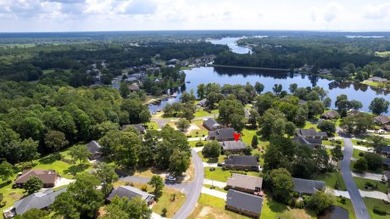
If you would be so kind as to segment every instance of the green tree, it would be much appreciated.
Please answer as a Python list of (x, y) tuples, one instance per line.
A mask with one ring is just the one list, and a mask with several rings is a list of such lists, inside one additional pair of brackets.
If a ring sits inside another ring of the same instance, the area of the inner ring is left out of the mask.
[(119, 89), (120, 94), (123, 98), (127, 98), (129, 96), (130, 92), (129, 87), (128, 89), (128, 84), (126, 83), (121, 83)]
[(161, 197), (164, 186), (164, 183), (162, 178), (158, 175), (153, 175), (151, 179), (148, 183), (150, 185), (154, 188), (153, 194), (155, 195), (157, 199), (160, 197)]
[(58, 195), (51, 208), (58, 214), (62, 216), (67, 219), (86, 218), (94, 218), (99, 208), (103, 203), (104, 197), (103, 193), (99, 190), (96, 189), (101, 183), (97, 176), (93, 175), (89, 173), (83, 173), (76, 175), (76, 181), (72, 183), (67, 187), (67, 191)]
[(33, 176), (32, 175), (24, 184), (24, 188), (27, 193), (29, 195), (39, 191), (43, 186), (43, 184), (42, 180), (37, 177)]
[(0, 163), (0, 174), (1, 178), (3, 181), (4, 182), (8, 182), (8, 181), (13, 175), (13, 166), (9, 163), (6, 161), (4, 161)]
[(331, 100), (329, 97), (326, 97), (323, 101), (323, 103), (326, 108), (330, 108), (331, 106), (332, 101)]
[(269, 177), (271, 185), (272, 192), (272, 196), (274, 200), (279, 201), (283, 203), (288, 203), (292, 197), (293, 190), (294, 188), (294, 184), (291, 175), (286, 169), (281, 168), (272, 170)]
[(336, 127), (334, 123), (330, 121), (324, 120), (320, 122), (317, 127), (318, 128), (322, 131), (327, 133), (329, 137), (330, 136), (333, 136), (336, 131)]
[(298, 87), (299, 86), (295, 83), (293, 83), (289, 85), (289, 89), (290, 93), (294, 93)]
[(331, 148), (331, 152), (332, 158), (333, 160), (338, 161), (342, 160), (343, 156), (342, 149), (340, 145), (336, 145), (332, 150)]
[(387, 113), (388, 111), (389, 106), (390, 102), (385, 100), (385, 99), (381, 97), (379, 98), (374, 98), (370, 104), (369, 106), (369, 110), (374, 113), (374, 114), (379, 115), (383, 113)]
[(86, 145), (78, 145), (71, 147), (69, 151), (69, 155), (71, 156), (74, 161), (75, 162), (79, 161), (80, 164), (86, 162), (90, 154), (90, 153), (87, 148)]
[(318, 191), (310, 197), (307, 202), (307, 207), (313, 211), (317, 215), (322, 212), (326, 209), (330, 207), (335, 203), (335, 199), (334, 195), (326, 193), (322, 191)]
[(382, 167), (383, 159), (379, 154), (371, 153), (365, 153), (364, 156), (367, 162), (367, 168), (372, 171), (375, 171), (381, 168)]
[(341, 123), (340, 126), (345, 128), (348, 133), (360, 134), (366, 132), (366, 130), (370, 128), (374, 125), (373, 118), (372, 116), (366, 113), (357, 113), (359, 114), (349, 116), (344, 118)]
[(204, 147), (203, 147), (202, 151), (202, 155), (207, 158), (218, 158), (221, 153), (221, 145), (216, 141), (208, 141)]
[(205, 96), (205, 85), (202, 83), (198, 85), (197, 88), (197, 95), (199, 99), (203, 99)]
[(32, 208), (21, 215), (17, 215), (13, 218), (16, 219), (33, 219), (44, 218), (50, 213), (48, 212), (43, 210)]
[(117, 219), (128, 218), (145, 219), (149, 219), (151, 216), (152, 211), (148, 207), (147, 203), (145, 201), (138, 197), (130, 199), (130, 200), (126, 197), (124, 197), (120, 198), (116, 196), (111, 201), (109, 205), (107, 205), (106, 210), (106, 214), (101, 218), (104, 219)]
[(119, 179), (119, 178), (115, 171), (115, 168), (112, 166), (103, 162), (99, 162), (97, 165), (96, 170), (96, 174), (99, 179), (100, 179), (102, 187), (101, 190), (106, 197), (109, 194), (113, 187), (112, 183), (113, 183)]
[(187, 92), (183, 92), (180, 98), (181, 102), (184, 103), (190, 103), (195, 101), (195, 96), (192, 94)]
[(173, 154), (170, 156), (169, 161), (170, 159), (169, 167), (169, 171), (177, 176), (179, 176), (188, 169), (188, 168), (190, 164), (190, 158), (188, 154), (189, 153), (183, 152), (185, 151), (174, 150)]
[(218, 119), (222, 125), (230, 126), (231, 125), (236, 125), (234, 124), (239, 123), (243, 124), (244, 114), (244, 108), (241, 102), (235, 99), (231, 100), (232, 99), (226, 99), (228, 100), (223, 100), (219, 102), (219, 115)]
[(356, 169), (358, 171), (362, 172), (366, 171), (368, 167), (367, 160), (364, 158), (360, 158), (354, 163), (353, 168)]
[(296, 126), (293, 122), (292, 122), (289, 121), (285, 123), (285, 133), (289, 136), (293, 136), (295, 134)]
[(45, 146), (50, 149), (54, 152), (56, 153), (58, 152), (67, 145), (70, 143), (67, 141), (64, 133), (59, 131), (51, 130), (47, 133), (46, 133), (44, 138)]
[(264, 89), (264, 85), (259, 82), (256, 82), (254, 87), (257, 93), (260, 94)]
[(190, 122), (186, 119), (179, 119), (176, 123), (177, 128), (181, 131), (183, 132), (190, 126)]
[(251, 146), (256, 149), (258, 146), (258, 139), (257, 135), (253, 135), (251, 143)]
[(370, 145), (371, 146), (375, 148), (388, 146), (387, 145), (387, 143), (385, 138), (380, 136), (375, 135), (371, 135), (372, 136), (369, 136), (368, 140), (370, 141), (368, 141)]

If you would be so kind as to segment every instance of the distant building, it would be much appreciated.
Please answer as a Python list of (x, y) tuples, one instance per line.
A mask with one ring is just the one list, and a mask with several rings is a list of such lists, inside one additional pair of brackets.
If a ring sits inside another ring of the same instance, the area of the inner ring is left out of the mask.
[(151, 194), (144, 192), (134, 187), (128, 186), (120, 186), (119, 188), (113, 189), (107, 198), (108, 201), (110, 201), (116, 196), (120, 197), (118, 198), (127, 197), (129, 200), (136, 197), (140, 197), (143, 200), (149, 205), (153, 203), (154, 201), (155, 196)]
[(122, 128), (123, 130), (129, 127), (133, 127), (139, 134), (144, 134), (146, 133), (146, 129), (144, 125), (140, 124), (132, 124), (128, 125), (124, 125)]
[(390, 158), (387, 158), (383, 159), (383, 164), (384, 168), (390, 170)]
[(255, 171), (259, 171), (259, 164), (256, 156), (245, 156), (235, 155), (231, 155), (225, 161), (223, 165), (223, 167), (227, 168), (227, 169), (246, 170)]
[(379, 153), (385, 156), (390, 158), (390, 146), (386, 146), (382, 147), (379, 147), (375, 149), (377, 153)]
[(293, 140), (294, 141), (308, 146), (313, 148), (320, 147), (322, 144), (322, 140), (328, 137), (326, 132), (318, 132), (313, 128), (309, 128), (311, 129), (299, 129), (296, 131), (296, 135)]
[(226, 141), (233, 141), (234, 139), (234, 129), (232, 128), (222, 128), (224, 129), (219, 129), (215, 131), (209, 131), (209, 135), (208, 136), (209, 140)]
[(300, 194), (311, 195), (318, 191), (323, 190), (325, 187), (325, 182), (298, 178), (293, 178), (294, 186), (294, 191)]
[(46, 209), (51, 205), (53, 204), (55, 200), (58, 195), (64, 192), (66, 192), (66, 188), (64, 188), (57, 191), (52, 190), (52, 189), (41, 192), (35, 193), (28, 196), (15, 202), (13, 206), (3, 212), (5, 218), (11, 218), (15, 216), (16, 215), (21, 215), (28, 211), (32, 209)]
[(330, 110), (332, 111), (325, 112), (325, 113), (321, 115), (321, 118), (331, 120), (340, 118), (340, 116), (338, 112), (334, 110)]
[(384, 171), (383, 178), (385, 182), (390, 183), (390, 171)]
[(378, 116), (377, 115), (374, 119), (374, 122), (378, 124), (379, 125), (383, 125), (390, 124), (390, 118), (386, 116), (382, 115)]
[(245, 215), (254, 218), (259, 218), (261, 214), (263, 202), (262, 198), (258, 196), (231, 189), (228, 190), (225, 208), (226, 209)]
[(20, 176), (16, 179), (14, 186), (17, 187), (23, 187), (26, 182), (32, 177), (36, 177), (40, 179), (43, 183), (43, 187), (45, 188), (54, 187), (55, 185), (56, 180), (57, 182), (58, 177), (57, 173), (53, 170), (36, 170), (31, 169), (27, 170), (24, 170)]
[(240, 152), (246, 150), (247, 146), (241, 141), (222, 141), (224, 142), (220, 142), (221, 147), (224, 152), (228, 151), (231, 152)]
[(227, 186), (228, 188), (237, 190), (245, 192), (252, 193), (250, 194), (258, 193), (262, 190), (263, 178), (259, 177), (245, 175), (241, 174), (233, 173), (233, 174), (227, 181)]
[(139, 86), (135, 83), (132, 83), (132, 84), (128, 86), (128, 88), (131, 92), (135, 92), (140, 91), (140, 90)]
[(389, 81), (388, 80), (384, 78), (378, 77), (372, 77), (367, 80), (369, 80), (373, 82), (382, 83)]
[(207, 119), (203, 121), (203, 125), (206, 129), (210, 131), (211, 130), (215, 130), (221, 127), (221, 125), (214, 120), (216, 119), (210, 118)]
[(88, 159), (92, 161), (93, 160), (97, 160), (101, 158), (102, 156), (102, 154), (100, 150), (101, 150), (101, 145), (96, 141), (93, 140), (91, 141), (87, 144), (87, 148), (90, 153), (90, 155)]
[(207, 106), (206, 105), (207, 99), (203, 99), (199, 101), (197, 105), (203, 107)]

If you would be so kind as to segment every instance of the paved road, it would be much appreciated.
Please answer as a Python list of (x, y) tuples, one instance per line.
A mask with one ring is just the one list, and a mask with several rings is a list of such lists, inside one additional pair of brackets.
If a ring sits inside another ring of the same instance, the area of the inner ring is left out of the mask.
[(352, 156), (353, 150), (353, 145), (351, 139), (348, 137), (343, 137), (345, 145), (344, 150), (344, 157), (341, 163), (341, 173), (344, 180), (350, 197), (352, 202), (357, 219), (370, 219), (367, 209), (363, 200), (356, 184), (353, 179), (352, 173), (350, 169), (350, 164)]
[(190, 188), (190, 190), (187, 194), (186, 200), (182, 207), (181, 208), (173, 217), (175, 219), (180, 219), (187, 218), (191, 213), (194, 209), (199, 198), (202, 189), (204, 178), (204, 168), (202, 162), (202, 161), (195, 150), (191, 150), (195, 171), (195, 177), (192, 183), (191, 182), (191, 187), (187, 187), (186, 189)]

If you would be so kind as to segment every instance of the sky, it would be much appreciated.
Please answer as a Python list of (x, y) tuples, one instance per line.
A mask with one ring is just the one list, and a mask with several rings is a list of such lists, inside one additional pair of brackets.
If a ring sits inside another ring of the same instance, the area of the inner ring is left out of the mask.
[(336, 0), (332, 1), (326, 0), (0, 0), (0, 32), (46, 32), (69, 31), (124, 31), (147, 30), (304, 30), (327, 31), (390, 31), (390, 0)]

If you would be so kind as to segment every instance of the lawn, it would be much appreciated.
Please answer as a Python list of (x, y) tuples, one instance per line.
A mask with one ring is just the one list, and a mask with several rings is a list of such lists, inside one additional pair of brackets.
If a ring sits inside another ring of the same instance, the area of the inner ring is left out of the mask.
[(390, 55), (390, 51), (384, 51), (380, 52), (379, 51), (375, 52), (376, 57), (377, 56), (384, 57), (389, 57)]
[[(214, 186), (213, 190), (214, 190), (226, 193), (228, 192), (224, 189), (216, 186)], [(211, 185), (204, 185), (202, 186), (210, 189), (211, 189)]]
[(217, 118), (218, 114), (218, 109), (212, 110), (210, 114), (209, 112), (204, 110), (204, 108), (199, 108), (195, 113), (195, 115), (194, 113), (195, 118), (200, 117), (211, 116)]
[[(159, 199), (157, 203), (153, 206), (152, 211), (160, 215), (162, 214), (162, 210), (163, 208), (167, 208), (167, 217), (170, 218), (179, 210), (184, 203), (186, 198), (185, 195), (177, 190), (171, 188), (165, 187), (164, 187), (162, 196)], [(176, 200), (172, 201), (172, 195), (176, 193), (175, 199)], [(149, 192), (151, 192), (150, 189)]]
[(373, 212), (374, 206), (379, 206), (380, 208), (385, 210), (386, 209), (389, 213), (390, 205), (390, 204), (385, 204), (382, 200), (370, 198), (364, 198), (364, 201), (368, 211), (369, 211), (369, 216), (370, 214), (371, 219), (388, 219), (389, 217), (389, 215), (383, 215), (385, 216), (379, 215)]
[(358, 156), (360, 155), (358, 154), (362, 152), (363, 154), (366, 152), (356, 149), (355, 149), (354, 148), (352, 157), (357, 159), (362, 158), (362, 156)]
[(315, 176), (315, 180), (320, 180), (325, 182), (327, 186), (333, 189), (335, 189), (336, 182), (338, 182), (338, 186), (339, 186), (338, 190), (342, 190), (345, 191), (347, 190), (343, 179), (342, 178), (341, 174), (338, 172), (331, 172), (329, 173), (321, 174), (316, 177)]
[[(363, 178), (354, 177), (354, 180), (357, 185), (359, 189), (367, 191), (379, 191), (385, 193), (387, 193), (387, 185), (382, 182), (377, 181)], [(374, 189), (370, 190), (365, 189), (365, 185), (368, 183), (370, 183), (376, 187), (377, 185), (377, 188), (372, 188)]]
[(207, 135), (208, 135), (208, 131), (205, 127), (204, 129), (203, 122), (203, 120), (197, 119), (199, 120), (193, 120), (191, 123), (191, 124), (196, 126), (200, 129), (193, 130), (189, 133), (185, 134), (188, 136), (189, 135), (192, 137), (203, 137)]
[(229, 170), (222, 170), (222, 168), (218, 167), (213, 171), (210, 171), (210, 167), (206, 167), (205, 170), (205, 178), (207, 179), (214, 180), (222, 182), (226, 182), (229, 177), (231, 177), (232, 173), (233, 172), (246, 174), (252, 176), (260, 176), (259, 172), (249, 171), (248, 172), (242, 171), (232, 171), (232, 172)]
[(227, 219), (233, 219), (240, 218), (244, 219), (249, 218), (227, 210), (225, 210), (225, 201), (222, 199), (217, 198), (209, 195), (203, 194), (201, 194), (199, 198), (198, 203), (188, 219), (196, 219), (200, 218), (211, 219), (222, 219), (220, 218)]
[(157, 130), (159, 129), (157, 122), (153, 121), (151, 121), (146, 124), (146, 125), (148, 129)]
[(241, 138), (242, 142), (243, 142), (248, 145), (251, 145), (252, 139), (255, 134), (256, 134), (256, 130), (250, 130), (245, 128), (241, 133)]
[[(360, 146), (369, 147), (368, 144), (368, 142), (357, 139), (352, 139), (352, 141), (353, 145)], [(360, 144), (357, 142), (362, 142)]]
[(356, 219), (355, 213), (353, 207), (352, 203), (349, 199), (345, 199), (345, 204), (341, 203), (341, 198), (337, 197), (336, 200), (335, 205), (339, 206), (345, 209), (349, 212), (349, 219)]
[(220, 155), (217, 160), (217, 158), (204, 158), (201, 151), (199, 151), (198, 154), (200, 158), (201, 158), (203, 162), (210, 163), (214, 163), (223, 162), (225, 160), (226, 156), (224, 155)]
[(285, 219), (293, 219), (297, 218), (302, 219), (307, 219), (316, 218), (316, 216), (308, 214), (304, 209), (292, 209), (286, 205), (272, 200), (265, 196), (263, 199), (263, 206), (261, 216), (261, 218), (272, 219), (277, 219), (281, 218)]
[(317, 124), (312, 123), (309, 121), (308, 121), (304, 124), (306, 125), (302, 128), (304, 129), (308, 129), (313, 128), (317, 131), (319, 131), (318, 127), (317, 129)]

